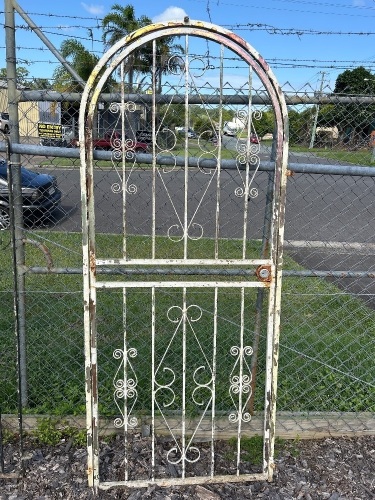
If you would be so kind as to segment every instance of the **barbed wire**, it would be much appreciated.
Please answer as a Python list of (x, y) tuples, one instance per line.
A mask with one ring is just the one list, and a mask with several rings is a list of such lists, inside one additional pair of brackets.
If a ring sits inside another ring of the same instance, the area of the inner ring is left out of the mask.
[[(38, 12), (40, 13), (32, 12), (27, 12), (28, 17), (29, 16), (42, 16), (52, 18), (64, 18), (73, 19), (92, 20), (101, 21), (102, 19), (97, 17), (87, 16), (68, 15), (60, 14), (44, 13)], [(0, 10), (0, 14), (5, 14), (5, 11)]]
[[(318, 7), (326, 7), (338, 9), (349, 9), (353, 11), (364, 11), (364, 14), (335, 12), (335, 15), (342, 15), (352, 17), (368, 17), (368, 13), (366, 11), (375, 12), (375, 8), (364, 5), (357, 4), (347, 5), (323, 2), (292, 0), (279, 0), (279, 2), (297, 4), (298, 6), (303, 5), (310, 5)], [(30, 13), (29, 11), (28, 15), (33, 16), (42, 16), (50, 18), (83, 19), (81, 20), (94, 20), (98, 22), (102, 20), (102, 18), (95, 16), (78, 16), (37, 12)], [(300, 9), (288, 9), (268, 6), (262, 5), (260, 8), (270, 10), (278, 10), (318, 14), (328, 14), (325, 12), (304, 10)], [(221, 2), (222, 5), (227, 5), (232, 7), (247, 8), (259, 8), (259, 5), (242, 4), (223, 2)], [(202, 4), (202, 0), (191, 0), (197, 1)], [(0, 11), (3, 15), (5, 11)], [(218, 0), (217, 5), (221, 3)], [(209, 0), (207, 5), (209, 9)]]
[[(295, 60), (289, 62), (273, 58), (267, 58), (267, 62), (272, 65), (273, 68), (287, 68), (302, 69), (310, 68), (321, 69), (342, 70), (355, 68), (365, 63), (362, 61), (354, 61), (345, 64), (337, 62), (313, 61), (309, 62), (302, 60), (301, 61)], [(18, 58), (16, 62), (20, 65), (32, 66), (34, 64), (52, 64), (57, 65), (62, 64), (56, 60), (31, 60)], [(369, 70), (375, 70), (375, 63), (370, 63), (366, 62), (366, 68)], [(227, 69), (236, 70), (243, 68), (238, 65), (233, 65), (231, 66), (227, 66)], [(218, 69), (219, 67), (211, 63), (211, 69)], [(211, 55), (209, 55), (210, 60), (213, 59)]]
[[(338, 36), (371, 36), (375, 35), (375, 31), (349, 31), (319, 30), (307, 28), (282, 28), (263, 23), (233, 23), (231, 24), (223, 24), (222, 26), (228, 29), (246, 30), (265, 31), (272, 35), (298, 35), (296, 36), (309, 35)], [(43, 26), (38, 26), (38, 28), (42, 30), (61, 29), (100, 29), (102, 28), (100, 24), (86, 26), (78, 24), (73, 25)], [(98, 18), (73, 16), (68, 16), (48, 14), (39, 14), (51, 17), (63, 17), (77, 19), (93, 20), (102, 21)], [(16, 25), (16, 29), (23, 29), (28, 31), (32, 31), (29, 25), (21, 24)], [(49, 32), (49, 34), (64, 36), (63, 34), (56, 32)], [(92, 40), (90, 37), (82, 37), (83, 39)], [(96, 39), (95, 42), (102, 42), (102, 39)], [(2, 24), (3, 28), (5, 26), (3, 22)], [(36, 15), (35, 13), (29, 15)]]
[[(375, 35), (375, 31), (362, 31), (358, 32), (350, 31), (321, 31), (313, 29), (281, 28), (262, 23), (246, 23), (242, 24), (222, 25), (231, 31), (242, 30), (248, 30), (265, 31), (269, 34), (274, 35), (290, 36), (315, 35), (350, 36), (371, 36)], [(345, 60), (293, 59), (267, 58), (267, 61), (273, 64), (275, 68), (311, 68), (334, 69), (341, 70), (356, 67), (363, 64), (369, 69), (373, 69), (375, 61), (368, 60), (364, 61)], [(91, 30), (96, 28), (100, 29), (99, 18), (66, 15), (44, 14), (33, 13), (30, 15), (40, 15), (52, 18), (62, 17), (66, 18), (92, 20), (97, 21), (97, 25), (89, 27), (78, 24), (67, 26), (42, 26), (44, 33), (67, 38), (73, 38), (89, 42), (102, 43), (102, 39), (98, 39), (88, 36), (79, 36), (75, 34), (70, 37), (68, 33), (60, 31), (63, 29), (78, 29)], [(24, 65), (30, 65), (42, 63), (49, 64), (59, 64), (57, 61), (45, 60), (32, 61), (26, 58), (22, 58), (17, 61)], [(34, 47), (36, 48), (18, 46), (16, 50), (34, 50), (50, 52), (47, 47)], [(15, 28), (28, 31), (32, 31), (29, 25), (21, 24)], [(101, 56), (104, 51), (92, 50), (88, 51)], [(215, 55), (209, 54), (209, 59), (214, 59)], [(60, 32), (52, 31), (52, 29), (59, 29)], [(239, 69), (236, 65), (231, 69)]]
[(261, 23), (247, 23), (243, 24), (239, 24), (223, 25), (223, 27), (233, 30), (246, 30), (251, 29), (257, 31), (265, 31), (272, 35), (295, 35), (299, 36), (306, 35), (317, 35), (352, 36), (370, 36), (375, 35), (375, 31), (331, 31), (310, 29), (284, 28), (280, 28), (265, 24)]
[[(265, 31), (269, 34), (274, 35), (290, 36), (291, 35), (297, 36), (310, 35), (335, 36), (371, 36), (375, 35), (375, 31), (332, 31), (311, 29), (291, 28), (281, 28), (261, 23), (247, 23), (243, 24), (235, 24), (221, 25), (225, 28), (232, 30), (232, 31), (237, 30), (245, 31), (250, 29), (254, 31)], [(97, 29), (97, 27), (76, 25), (68, 26), (59, 26), (52, 27), (50, 26), (40, 27), (38, 28), (44, 30), (59, 29)], [(23, 29), (27, 31), (32, 31), (29, 25), (17, 25), (16, 29)], [(45, 31), (47, 33), (55, 35), (64, 36), (64, 33)], [(92, 41), (92, 38), (88, 37), (75, 37)], [(95, 42), (102, 42), (102, 39), (94, 39)]]
[[(88, 37), (79, 36), (75, 33), (74, 36), (69, 37), (66, 33), (49, 31), (47, 30), (43, 30), (43, 33), (46, 34), (63, 37), (73, 38), (81, 40), (85, 40), (85, 41), (102, 43), (102, 39), (93, 39), (93, 38), (86, 36)], [(22, 29), (26, 31), (33, 31), (32, 27), (26, 26), (20, 26), (17, 28)], [(80, 29), (86, 29), (83, 25)], [(68, 29), (69, 27), (67, 26), (63, 29)]]
[[(315, 11), (299, 9), (287, 9), (284, 7), (274, 7), (263, 4), (262, 5), (240, 4), (221, 2), (222, 5), (226, 5), (233, 9), (234, 7), (250, 9), (257, 9), (279, 11), (296, 13), (313, 14), (334, 15), (338, 16), (357, 17), (372, 17), (367, 13), (361, 14), (345, 13), (336, 11), (335, 13), (329, 12)], [(323, 5), (329, 7), (342, 8), (344, 5), (335, 5), (337, 6), (329, 5)], [(375, 8), (368, 8), (370, 10), (375, 12)], [(281, 1), (290, 1), (288, 0), (278, 0)], [(302, 2), (296, 2), (299, 4)], [(194, 0), (197, 1), (201, 0)]]
[[(269, 62), (275, 62), (280, 64), (289, 63), (289, 64), (294, 63), (299, 64), (306, 63), (310, 66), (312, 64), (345, 65), (361, 65), (368, 64), (372, 65), (375, 64), (375, 61), (370, 61), (367, 59), (360, 60), (358, 59), (347, 60), (343, 59), (316, 59), (318, 58), (310, 59), (288, 58), (268, 57), (267, 60)], [(50, 49), (46, 47), (27, 47), (18, 45), (16, 50), (28, 51), (26, 50), (34, 51), (38, 51), (43, 52), (50, 53)], [(229, 61), (241, 61), (240, 57), (232, 57), (224, 56), (222, 60)], [(202, 57), (201, 54), (190, 53), (191, 57)], [(102, 54), (102, 51), (94, 51), (90, 50), (89, 53), (94, 53), (99, 55)], [(214, 54), (209, 57), (214, 60), (217, 59), (222, 59)], [(0, 49), (6, 49), (6, 47), (0, 45)], [(37, 62), (48, 62), (46, 61), (34, 61)], [(238, 66), (234, 66), (231, 68), (238, 68)]]

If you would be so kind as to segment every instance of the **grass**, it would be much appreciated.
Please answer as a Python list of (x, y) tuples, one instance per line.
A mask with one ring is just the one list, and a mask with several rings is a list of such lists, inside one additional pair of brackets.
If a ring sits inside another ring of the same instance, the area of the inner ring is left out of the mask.
[(374, 160), (372, 158), (372, 149), (367, 149), (351, 150), (342, 148), (340, 149), (329, 149), (319, 148), (315, 147), (310, 149), (308, 147), (296, 146), (290, 145), (290, 152), (299, 152), (313, 155), (328, 159), (340, 163), (349, 163), (354, 165), (371, 166), (375, 166)]
[[(198, 158), (198, 157), (203, 156), (203, 158), (212, 158), (216, 148), (211, 142), (206, 142), (206, 146), (202, 141), (201, 148), (197, 139), (191, 139), (189, 142), (189, 156)], [(75, 159), (52, 157), (40, 162), (40, 166), (67, 167), (75, 166), (79, 169), (80, 162), (79, 158)], [(172, 151), (174, 156), (185, 156), (185, 150), (183, 141), (178, 141), (177, 145)], [(224, 148), (222, 147), (221, 154), (222, 159), (232, 159), (237, 156), (238, 152)], [(94, 165), (98, 168), (112, 168), (112, 161), (96, 160)], [(151, 168), (152, 164), (140, 163), (136, 163), (137, 168)], [(160, 154), (164, 154), (166, 152), (160, 152)], [(130, 160), (128, 164), (131, 164)]]
[[(375, 313), (354, 297), (342, 293), (332, 284), (317, 278), (307, 280), (294, 277), (284, 279), (282, 309), (278, 409), (286, 411), (375, 411), (373, 348), (373, 329)], [(78, 275), (29, 275), (26, 280), (27, 292), (27, 348), (30, 412), (61, 415), (85, 413), (84, 372), (83, 310), (82, 278)], [(186, 381), (190, 394), (187, 410), (191, 416), (204, 407), (209, 398), (210, 367), (213, 354), (213, 321), (214, 291), (196, 287), (188, 290), (187, 299), (191, 319), (186, 327), (187, 349), (183, 350), (182, 333), (178, 320), (183, 301), (182, 289), (156, 289), (155, 356), (158, 389), (157, 400), (163, 409), (178, 413), (181, 407), (182, 358), (185, 354), (188, 368)], [(121, 379), (121, 361), (113, 356), (115, 349), (124, 349), (123, 300), (122, 290), (98, 290), (97, 315), (100, 413), (104, 415), (118, 414), (114, 393), (114, 381)], [(129, 360), (131, 377), (137, 376), (137, 398), (128, 398), (135, 403), (134, 412), (144, 413), (150, 407), (152, 295), (150, 289), (129, 289), (126, 295), (127, 309), (127, 344), (137, 350), (137, 355)], [(228, 388), (229, 380), (236, 358), (230, 354), (231, 348), (240, 343), (240, 290), (226, 289), (219, 292), (218, 303), (216, 374), (217, 378), (216, 411), (227, 412), (234, 407)], [(0, 290), (2, 295), (3, 313), (0, 317), (0, 380), (0, 405), (3, 413), (16, 411), (16, 391), (17, 387), (10, 247), (3, 249), (0, 265)], [(81, 235), (53, 232), (34, 232), (34, 239), (46, 238), (57, 267), (81, 267)], [(244, 321), (245, 345), (253, 345), (256, 291), (248, 288), (245, 294), (246, 317)], [(259, 357), (257, 388), (255, 394), (255, 409), (263, 409), (263, 391), (266, 324), (264, 310)], [(116, 235), (97, 235), (99, 255), (121, 256), (121, 238)], [(128, 238), (129, 255), (145, 257), (150, 255), (150, 238), (133, 236)], [(159, 257), (181, 257), (181, 246), (163, 238), (157, 238), (157, 253)], [(213, 251), (213, 240), (192, 241), (191, 253), (196, 258), (210, 256)], [(221, 255), (232, 258), (241, 256), (241, 243), (235, 240), (223, 240), (220, 244)], [(27, 246), (27, 265), (45, 265), (40, 251), (33, 246)], [(248, 256), (259, 256), (259, 243), (248, 242)], [(296, 269), (296, 263), (286, 257), (285, 268)], [(172, 369), (176, 375), (172, 386), (178, 388), (173, 395), (171, 388), (173, 377)], [(192, 388), (197, 388), (192, 399)], [(251, 356), (245, 360), (250, 364)]]

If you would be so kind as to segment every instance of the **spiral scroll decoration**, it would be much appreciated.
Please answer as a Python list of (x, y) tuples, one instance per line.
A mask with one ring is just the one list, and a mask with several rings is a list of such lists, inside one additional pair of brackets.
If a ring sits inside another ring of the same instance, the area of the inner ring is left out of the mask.
[[(133, 428), (138, 424), (138, 419), (134, 416), (131, 415), (138, 396), (137, 386), (138, 384), (138, 380), (132, 365), (129, 359), (137, 357), (137, 350), (134, 348), (130, 348), (126, 351), (117, 348), (113, 353), (113, 357), (121, 361), (116, 373), (113, 381), (114, 389), (114, 401), (121, 415), (114, 420), (115, 427), (120, 428), (126, 425)], [(123, 400), (123, 405), (120, 405), (120, 400)]]
[(237, 346), (232, 346), (229, 353), (236, 358), (234, 366), (230, 375), (230, 386), (229, 391), (232, 402), (235, 408), (236, 409), (229, 414), (228, 418), (231, 423), (235, 423), (239, 421), (248, 422), (251, 420), (251, 414), (246, 410), (247, 404), (252, 394), (251, 385), (252, 378), (251, 375), (251, 370), (246, 359), (253, 354), (253, 350), (251, 346), (245, 346), (241, 348)]
[[(250, 116), (253, 131), (246, 141), (237, 140), (236, 149), (238, 153), (236, 159), (238, 173), (242, 180), (242, 186), (238, 186), (235, 190), (235, 196), (240, 197), (247, 195), (249, 199), (257, 197), (259, 193), (257, 188), (252, 186), (252, 184), (259, 167), (260, 160), (259, 156), (260, 150), (259, 138), (254, 129), (254, 120), (260, 120), (262, 117), (262, 110), (254, 110)], [(248, 114), (244, 109), (237, 112), (236, 116), (239, 122), (243, 124), (242, 130), (244, 130), (245, 126), (249, 119)], [(242, 171), (240, 170), (240, 166), (246, 164), (250, 167), (254, 167), (254, 171), (250, 177), (244, 179)], [(256, 138), (256, 142), (252, 143), (251, 141), (251, 137)]]
[[(193, 387), (190, 393), (192, 401), (206, 412), (213, 399), (213, 394), (214, 376), (211, 365), (206, 356), (206, 351), (201, 344), (194, 328), (194, 324), (200, 321), (204, 312), (201, 307), (195, 304), (192, 304), (184, 308), (176, 305), (169, 308), (166, 314), (169, 321), (175, 325), (174, 332), (166, 350), (162, 356), (162, 360), (155, 372), (155, 403), (159, 411), (163, 412), (163, 409), (171, 406), (176, 401), (176, 396), (174, 386), (177, 381), (178, 373), (169, 367), (164, 366), (169, 352), (172, 348), (173, 343), (182, 341), (181, 333), (183, 324), (186, 322), (189, 327), (189, 334), (197, 343), (204, 362), (194, 370), (193, 377)], [(167, 461), (172, 464), (178, 464), (182, 462), (194, 463), (200, 459), (201, 455), (200, 451), (193, 443), (195, 431), (193, 431), (190, 439), (183, 448), (179, 440), (170, 429), (173, 440), (173, 444), (167, 452), (166, 457)], [(160, 382), (161, 376), (163, 374), (163, 382)], [(186, 397), (189, 391), (187, 386)], [(159, 396), (163, 395), (163, 401)], [(197, 431), (199, 424), (197, 424)]]
[[(110, 138), (111, 152), (111, 162), (120, 180), (120, 181), (112, 184), (111, 189), (114, 194), (122, 193), (124, 187), (127, 194), (137, 194), (137, 186), (130, 183), (130, 177), (135, 165), (136, 156), (135, 149), (135, 144), (133, 140), (125, 138), (123, 143), (121, 134), (115, 131)], [(121, 111), (132, 113), (136, 111), (136, 105), (133, 101), (121, 102), (123, 103), (113, 102), (110, 104), (109, 109), (113, 114), (120, 114)], [(129, 163), (133, 163), (132, 164), (125, 183), (122, 177), (122, 174), (119, 170), (117, 164), (124, 159)], [(114, 128), (116, 130), (120, 120), (120, 115), (116, 121)]]

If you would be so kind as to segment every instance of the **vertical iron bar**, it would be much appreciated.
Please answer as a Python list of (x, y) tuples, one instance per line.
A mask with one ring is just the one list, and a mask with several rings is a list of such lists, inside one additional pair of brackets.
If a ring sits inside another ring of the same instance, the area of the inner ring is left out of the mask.
[[(274, 466), (274, 452), (276, 421), (276, 404), (279, 358), (280, 319), (282, 282), (283, 256), (283, 248), (285, 224), (285, 213), (287, 174), (288, 154), (289, 143), (288, 140), (288, 113), (285, 103), (277, 110), (281, 112), (279, 124), (284, 126), (278, 128), (277, 132), (279, 140), (278, 143), (282, 151), (278, 150), (276, 155), (275, 170), (275, 181), (274, 194), (277, 210), (275, 210), (272, 220), (272, 246), (271, 251), (273, 260), (275, 264), (275, 275), (271, 278), (275, 280), (275, 286), (271, 288), (274, 292), (270, 297), (269, 304), (272, 305), (272, 314), (270, 309), (269, 320), (273, 322), (272, 349), (271, 355), (272, 368), (269, 401), (269, 422), (265, 421), (265, 430), (268, 429), (268, 443), (264, 443), (264, 453), (266, 454), (268, 479), (270, 482), (273, 478)], [(266, 395), (268, 388), (266, 387)]]
[(186, 405), (186, 369), (187, 371), (186, 356), (187, 353), (186, 348), (187, 334), (186, 330), (187, 320), (187, 302), (186, 297), (187, 291), (185, 286), (183, 289), (183, 300), (182, 329), (183, 354), (182, 367), (182, 409), (181, 444), (182, 462), (182, 466), (181, 477), (185, 479), (186, 469)]
[(215, 287), (214, 304), (214, 313), (213, 344), (212, 367), (212, 405), (211, 428), (211, 477), (215, 476), (214, 475), (215, 469), (215, 434), (216, 428), (215, 424), (216, 414), (216, 372), (217, 338), (218, 324), (217, 326), (218, 310), (218, 287)]
[(222, 104), (223, 96), (223, 78), (224, 80), (223, 71), (224, 47), (225, 46), (221, 45), (220, 50), (220, 102), (219, 107), (220, 111), (219, 118), (218, 150), (217, 167), (217, 178), (216, 191), (217, 195), (216, 212), (216, 218), (215, 225), (216, 229), (215, 240), (215, 258), (219, 258), (219, 246), (220, 224), (220, 196), (221, 188), (220, 190), (221, 176), (221, 161), (222, 145), (221, 141), (222, 125), (222, 112), (223, 102)]
[(3, 473), (4, 473), (5, 469), (4, 468), (4, 462), (3, 445), (3, 441), (2, 424), (1, 407), (0, 410), (0, 472)]
[(184, 180), (184, 226), (183, 230), (184, 238), (184, 259), (187, 259), (188, 253), (188, 232), (189, 228), (188, 219), (188, 188), (189, 168), (188, 164), (189, 158), (188, 142), (189, 140), (188, 136), (189, 120), (189, 83), (190, 85), (189, 76), (189, 39), (187, 34), (185, 37), (185, 154), (185, 164), (184, 169), (185, 173)]
[[(127, 329), (127, 288), (122, 288), (122, 309), (123, 331), (123, 391), (123, 413), (124, 417), (123, 428), (124, 433), (123, 437), (124, 443), (124, 478), (127, 482), (129, 477), (128, 440), (128, 403), (127, 392), (128, 370), (128, 352)], [(120, 108), (121, 118), (121, 143), (122, 153), (121, 157), (122, 165), (122, 224), (123, 258), (127, 258), (127, 239), (126, 222), (127, 200), (126, 158), (125, 120), (125, 78), (124, 61), (122, 61), (120, 66), (121, 88), (121, 104)]]
[(156, 257), (156, 189), (156, 180), (157, 168), (156, 163), (157, 149), (156, 140), (157, 142), (156, 133), (156, 74), (157, 67), (156, 60), (156, 42), (154, 39), (153, 44), (153, 55), (152, 78), (152, 154), (153, 158), (152, 159), (152, 258)]
[(123, 246), (123, 258), (127, 258), (127, 242), (126, 219), (126, 213), (127, 191), (126, 168), (126, 160), (125, 127), (125, 104), (124, 99), (125, 91), (124, 84), (125, 75), (124, 66), (124, 62), (122, 62), (120, 67), (121, 83), (121, 104), (120, 108), (121, 116), (121, 123), (122, 129), (121, 133), (122, 163), (122, 199), (123, 205), (122, 224), (123, 236), (122, 234)]
[[(264, 299), (265, 289), (262, 287), (257, 290), (255, 321), (254, 326), (253, 353), (251, 360), (251, 394), (249, 402), (249, 411), (252, 416), (254, 413), (254, 408), (256, 384), (258, 361), (258, 356), (261, 331), (261, 322)], [(274, 179), (274, 172), (268, 172), (268, 181), (266, 197), (265, 217), (264, 218), (262, 241), (261, 258), (267, 258), (269, 250), (269, 241), (271, 228), (273, 193)]]
[(98, 442), (97, 423), (95, 415), (94, 401), (97, 395), (96, 366), (93, 366), (92, 349), (95, 345), (96, 325), (96, 297), (95, 280), (96, 276), (95, 233), (94, 190), (93, 159), (93, 135), (92, 118), (88, 119), (87, 114), (92, 117), (94, 113), (90, 102), (88, 110), (80, 108), (79, 123), (79, 133), (81, 168), (80, 174), (82, 225), (82, 260), (84, 312), (84, 337), (85, 371), (86, 408), (87, 448), (87, 466), (88, 486), (98, 490), (98, 474), (96, 468), (97, 463), (95, 456), (98, 452)]
[(240, 335), (239, 358), (239, 386), (238, 403), (238, 407), (237, 448), (237, 453), (236, 474), (240, 476), (240, 470), (241, 446), (242, 423), (243, 417), (243, 394), (244, 386), (243, 388), (244, 374), (244, 334), (245, 330), (244, 325), (245, 301), (245, 289), (241, 287), (241, 304)]
[[(248, 117), (247, 129), (246, 160), (245, 182), (244, 197), (244, 205), (243, 228), (243, 259), (246, 259), (247, 239), (248, 209), (249, 203), (250, 189), (251, 183), (254, 178), (256, 171), (256, 169), (251, 179), (250, 178), (250, 159), (251, 143), (250, 141), (252, 118), (252, 69), (249, 65), (249, 73), (248, 77), (249, 87)], [(259, 164), (259, 157), (258, 159), (258, 166)]]
[(127, 289), (123, 288), (122, 294), (123, 302), (123, 368), (123, 404), (124, 426), (124, 465), (125, 469), (124, 474), (125, 481), (128, 481), (129, 475), (128, 442), (128, 422), (129, 418), (128, 411), (128, 397), (127, 393), (128, 375), (128, 350), (127, 327)]
[(151, 475), (151, 479), (155, 481), (155, 441), (156, 437), (155, 428), (155, 400), (156, 394), (155, 373), (155, 369), (156, 365), (155, 360), (156, 353), (155, 346), (156, 332), (155, 328), (156, 324), (156, 310), (155, 306), (156, 304), (155, 287), (152, 287), (152, 329), (151, 333), (152, 337), (151, 339), (152, 349), (151, 355), (152, 357), (151, 364), (152, 362), (151, 384), (152, 382), (151, 393), (152, 398), (151, 403), (151, 440), (152, 452)]

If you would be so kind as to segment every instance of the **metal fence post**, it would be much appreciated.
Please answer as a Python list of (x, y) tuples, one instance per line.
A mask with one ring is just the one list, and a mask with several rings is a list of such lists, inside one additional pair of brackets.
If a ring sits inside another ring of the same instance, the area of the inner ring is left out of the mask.
[[(26, 324), (25, 291), (25, 276), (23, 270), (25, 259), (22, 202), (21, 179), (21, 162), (19, 153), (12, 154), (10, 150), (11, 156), (12, 181), (11, 196), (11, 230), (13, 233), (13, 253), (15, 276), (15, 299), (16, 333), (18, 337), (19, 359), (20, 394), (22, 407), (28, 406), (27, 374), (26, 349)], [(12, 0), (5, 0), (5, 17), (6, 51), (7, 84), (8, 88), (8, 108), (11, 125), (10, 135), (13, 143), (20, 143), (19, 128), (18, 99), (16, 71), (15, 21)]]

